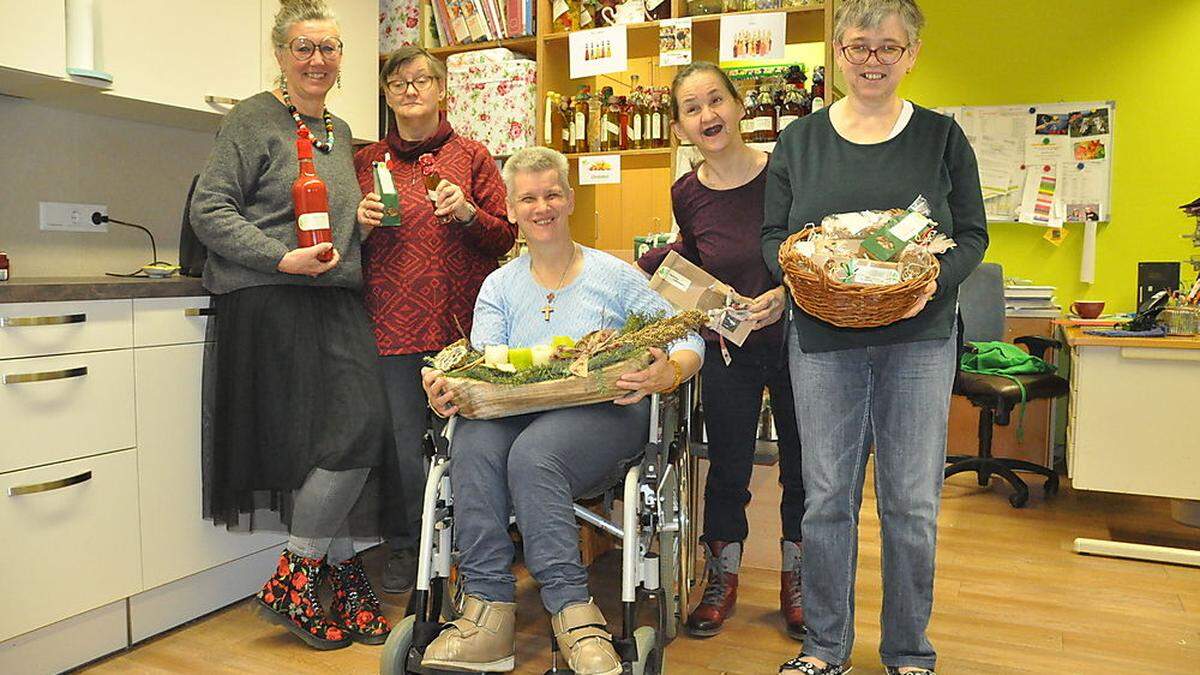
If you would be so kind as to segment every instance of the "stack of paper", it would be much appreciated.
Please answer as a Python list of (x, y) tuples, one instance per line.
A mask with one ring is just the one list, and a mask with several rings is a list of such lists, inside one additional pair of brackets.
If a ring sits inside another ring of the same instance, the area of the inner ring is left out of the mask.
[(1006, 285), (1005, 292), (1006, 314), (1013, 317), (1041, 317), (1056, 318), (1061, 316), (1062, 310), (1054, 296), (1055, 286)]

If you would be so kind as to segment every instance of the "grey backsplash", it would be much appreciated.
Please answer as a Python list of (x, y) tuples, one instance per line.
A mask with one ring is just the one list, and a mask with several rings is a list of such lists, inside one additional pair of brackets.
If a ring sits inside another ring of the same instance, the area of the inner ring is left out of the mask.
[(0, 96), (0, 118), (3, 122), (3, 148), (0, 152), (0, 250), (8, 251), (14, 276), (91, 276), (108, 272), (131, 272), (151, 260), (149, 241), (143, 232), (111, 223), (107, 233), (40, 232), (38, 225), (38, 201), (108, 204), (110, 217), (144, 225), (154, 233), (161, 259), (177, 263), (180, 219), (191, 177), (202, 168), (213, 143), (213, 134), (87, 114)]

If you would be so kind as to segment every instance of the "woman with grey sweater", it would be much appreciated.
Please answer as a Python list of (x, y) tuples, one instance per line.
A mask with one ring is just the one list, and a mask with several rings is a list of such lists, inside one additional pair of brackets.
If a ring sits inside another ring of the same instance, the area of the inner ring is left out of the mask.
[[(210, 325), (210, 349), (205, 362), (204, 514), (216, 523), (232, 527), (257, 508), (269, 504), (290, 526), (290, 538), (274, 572), (257, 596), (264, 614), (319, 650), (344, 647), (355, 641), (381, 645), (390, 629), (352, 545), (350, 519), (371, 471), (391, 448), (389, 415), (373, 337), (359, 294), (362, 281), (356, 208), (362, 196), (353, 168), (350, 128), (323, 107), (326, 95), (337, 78), (343, 50), (338, 25), (322, 0), (284, 0), (271, 34), (281, 72), (279, 88), (248, 98), (229, 111), (195, 191), (190, 215), (199, 239), (209, 248), (203, 283), (214, 296), (215, 315)], [(297, 136), (312, 142), (315, 170), (327, 186), (332, 243), (299, 247), (291, 188), (297, 176)], [(317, 587), (328, 577), (334, 593), (330, 616), (322, 609)]]

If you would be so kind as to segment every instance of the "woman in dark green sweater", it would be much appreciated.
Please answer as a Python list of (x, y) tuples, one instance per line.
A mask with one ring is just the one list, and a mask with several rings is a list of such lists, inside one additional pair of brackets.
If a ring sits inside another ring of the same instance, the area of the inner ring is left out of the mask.
[(939, 230), (957, 244), (940, 258), (941, 273), (901, 321), (874, 329), (842, 329), (795, 309), (788, 341), (801, 438), (806, 507), (802, 525), (804, 543), (802, 583), (807, 636), (802, 654), (781, 667), (781, 672), (827, 675), (848, 672), (854, 636), (854, 593), (858, 516), (869, 449), (875, 447), (874, 476), (882, 530), (883, 602), (880, 656), (889, 673), (930, 673), (937, 657), (925, 633), (932, 607), (936, 523), (942, 482), (950, 392), (955, 372), (957, 287), (982, 259), (988, 240), (975, 155), (955, 121), (897, 97), (897, 87), (915, 63), (924, 16), (913, 0), (845, 0), (835, 14), (834, 56), (847, 84), (847, 95), (826, 109), (796, 121), (781, 135), (769, 164), (763, 226), (763, 255), (779, 279), (778, 250), (786, 236), (831, 214), (908, 206), (920, 195), (928, 201)]

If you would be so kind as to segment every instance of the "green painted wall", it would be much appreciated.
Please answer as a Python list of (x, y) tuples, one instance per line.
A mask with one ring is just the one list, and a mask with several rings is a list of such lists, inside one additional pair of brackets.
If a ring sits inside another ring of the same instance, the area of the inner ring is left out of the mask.
[[(1114, 312), (1134, 309), (1137, 261), (1186, 260), (1193, 252), (1190, 241), (1180, 238), (1195, 225), (1176, 208), (1200, 195), (1200, 7), (1199, 0), (919, 0), (928, 20), (916, 68), (902, 86), (901, 95), (925, 107), (1100, 100), (1116, 100), (1111, 223), (1099, 226), (1095, 284), (1078, 283), (1083, 225), (1067, 224), (1068, 238), (1058, 248), (1042, 239), (1044, 229), (1024, 224), (993, 223), (987, 260), (1004, 264), (1006, 274), (1058, 286), (1058, 297), (1064, 308), (1075, 299), (1103, 299)], [(1184, 280), (1195, 278), (1190, 266), (1184, 264)]]

